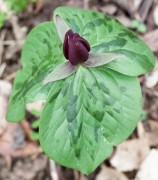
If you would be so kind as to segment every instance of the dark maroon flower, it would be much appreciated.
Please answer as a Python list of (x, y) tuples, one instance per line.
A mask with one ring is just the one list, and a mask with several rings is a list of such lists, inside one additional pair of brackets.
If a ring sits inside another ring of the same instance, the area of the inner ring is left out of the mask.
[(67, 60), (69, 60), (72, 65), (76, 65), (80, 63), (82, 63), (88, 60), (90, 48), (90, 46), (89, 44), (84, 38), (80, 37), (80, 35), (76, 33), (72, 33), (74, 32), (71, 30), (69, 30), (65, 35), (64, 43), (63, 45), (63, 49), (64, 55)]

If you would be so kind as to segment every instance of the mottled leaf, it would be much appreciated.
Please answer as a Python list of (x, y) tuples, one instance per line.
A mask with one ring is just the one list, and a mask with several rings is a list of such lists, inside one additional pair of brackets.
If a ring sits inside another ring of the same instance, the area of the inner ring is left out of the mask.
[(70, 28), (75, 32), (79, 33), (83, 37), (88, 41), (91, 47), (91, 53), (105, 53), (109, 52), (114, 53), (123, 54), (125, 57), (118, 58), (117, 61), (107, 64), (108, 67), (123, 74), (133, 76), (137, 76), (143, 74), (152, 69), (155, 65), (155, 58), (153, 54), (147, 45), (141, 40), (131, 31), (125, 27), (116, 20), (103, 14), (76, 8), (60, 7), (55, 10), (54, 17), (59, 16), (65, 20)]
[[(76, 169), (86, 174), (90, 173), (111, 154), (113, 147), (124, 141), (132, 132), (136, 126), (142, 112), (141, 105), (141, 92), (137, 76), (150, 70), (154, 67), (155, 61), (153, 53), (150, 50), (134, 33), (126, 28), (117, 21), (101, 13), (70, 7), (58, 7), (54, 13), (54, 22), (48, 22), (40, 24), (32, 30), (27, 38), (22, 51), (22, 70), (18, 72), (15, 79), (13, 92), (10, 100), (7, 120), (15, 122), (21, 120), (25, 114), (25, 105), (36, 100), (47, 100), (41, 115), (39, 137), (42, 148), (50, 158), (65, 166)], [(63, 52), (63, 40), (66, 32), (69, 28), (72, 29), (73, 33), (77, 33), (86, 40), (87, 40), (91, 47), (89, 58), (86, 63), (80, 64), (73, 68), (65, 67), (61, 70), (59, 67), (68, 62), (64, 57)]]
[(17, 73), (14, 83), (14, 87), (12, 95), (10, 99), (9, 108), (7, 118), (10, 121), (19, 121), (24, 117), (25, 113), (25, 107), (26, 103), (35, 101), (36, 100), (44, 100), (47, 96), (52, 85), (50, 84), (43, 86), (42, 82), (46, 76), (52, 72), (56, 66), (64, 61), (64, 57), (62, 53), (62, 45), (59, 38), (57, 34), (56, 28), (52, 22), (46, 22), (41, 24), (32, 30), (27, 38), (22, 51), (22, 61), (23, 69)]
[(56, 22), (56, 18), (59, 17), (65, 21), (70, 29), (72, 29), (74, 33), (75, 32), (81, 34), (82, 34), (82, 31), (85, 25), (91, 21), (100, 18), (104, 18), (104, 14), (98, 12), (92, 11), (90, 11), (83, 9), (72, 7), (58, 7), (54, 12), (54, 16), (53, 16), (55, 24)]
[(50, 92), (45, 106), (40, 121), (40, 141), (43, 149), (49, 157), (62, 165), (76, 169), (86, 174), (90, 173), (106, 158), (110, 155), (114, 146), (122, 142), (129, 136), (136, 126), (136, 125), (141, 113), (141, 95), (139, 83), (136, 77), (130, 77), (117, 73), (112, 70), (105, 68), (97, 68), (89, 69), (80, 66), (77, 72), (72, 76), (62, 81), (62, 82), (62, 88), (54, 88), (53, 85)]

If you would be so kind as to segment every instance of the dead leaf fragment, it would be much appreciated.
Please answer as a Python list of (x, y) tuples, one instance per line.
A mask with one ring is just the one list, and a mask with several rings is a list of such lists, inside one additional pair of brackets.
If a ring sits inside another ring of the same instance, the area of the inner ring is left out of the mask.
[(158, 63), (156, 63), (156, 65), (154, 69), (151, 73), (147, 74), (145, 78), (146, 79), (145, 84), (145, 85), (147, 88), (151, 88), (155, 87), (158, 82)]
[(156, 5), (156, 7), (154, 9), (153, 14), (155, 25), (157, 25), (158, 27), (158, 5)]
[(111, 165), (117, 169), (117, 170), (125, 172), (134, 170), (139, 168), (140, 165), (147, 155), (148, 155), (149, 151), (149, 147), (147, 142), (145, 141), (147, 140), (137, 139), (132, 139), (134, 140), (130, 140), (126, 141), (118, 146), (116, 150), (116, 152), (110, 161)]
[(128, 178), (122, 173), (114, 169), (105, 167), (104, 165), (102, 168), (102, 169), (96, 177), (96, 180), (128, 180)]
[(117, 9), (118, 8), (114, 5), (112, 4), (108, 4), (102, 7), (101, 8), (102, 12), (107, 14), (112, 15), (116, 13)]
[(0, 80), (0, 95), (2, 95), (8, 97), (10, 96), (12, 90), (12, 86), (11, 83), (7, 82), (9, 81)]
[(131, 21), (127, 16), (123, 15), (119, 15), (115, 18), (119, 21), (123, 24), (123, 25), (127, 27), (131, 27)]
[(5, 156), (11, 156), (16, 157), (25, 156), (39, 152), (40, 152), (40, 149), (37, 144), (30, 141), (26, 142), (25, 137), (24, 131), (20, 125), (21, 124), (15, 123), (7, 123), (7, 127), (4, 133), (3, 134), (0, 138), (0, 155)]
[(142, 39), (144, 40), (142, 41), (145, 41), (150, 48), (151, 48), (151, 50), (155, 52), (158, 51), (158, 42), (157, 44), (158, 40), (158, 29), (156, 29), (154, 30), (149, 32), (144, 35)]
[(7, 123), (5, 118), (7, 109), (7, 101), (5, 97), (1, 95), (0, 96), (0, 137), (4, 132), (6, 128), (7, 124)]
[(152, 73), (149, 73), (151, 74), (146, 77), (146, 81), (145, 84), (147, 88), (153, 88), (155, 85), (156, 87), (156, 85), (158, 82), (158, 70), (153, 71)]
[(58, 171), (57, 170), (56, 163), (52, 160), (51, 159), (49, 160), (50, 172), (51, 178), (54, 180), (59, 180)]
[(138, 131), (138, 136), (143, 139), (146, 139), (148, 144), (150, 145), (148, 146), (154, 147), (152, 146), (157, 147), (158, 147), (158, 123), (157, 121), (149, 120), (148, 123), (148, 129), (145, 129), (141, 121), (138, 125), (138, 129), (137, 127)]
[(135, 180), (158, 180), (158, 150), (154, 149), (152, 149), (149, 154), (146, 158), (141, 165), (140, 169), (137, 174)]
[(41, 112), (43, 108), (44, 104), (45, 101), (43, 100), (39, 101), (37, 101), (32, 103), (28, 103), (26, 106), (27, 111), (32, 112), (30, 111), (35, 110)]
[(3, 134), (6, 129), (7, 126), (6, 115), (8, 103), (8, 97), (11, 93), (11, 91), (12, 87), (10, 83), (6, 81), (0, 80), (0, 137)]

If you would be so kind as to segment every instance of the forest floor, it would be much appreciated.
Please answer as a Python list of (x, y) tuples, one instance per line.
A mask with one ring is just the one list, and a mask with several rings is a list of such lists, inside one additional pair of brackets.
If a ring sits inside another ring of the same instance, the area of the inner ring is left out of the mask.
[[(31, 127), (32, 122), (39, 117), (32, 116), (30, 112), (32, 108), (39, 109), (41, 108), (41, 104), (35, 104), (27, 106), (27, 111), (25, 119), (22, 122), (15, 124), (7, 122), (5, 117), (7, 109), (9, 97), (11, 93), (14, 78), (17, 71), (21, 68), (20, 57), (22, 47), (28, 33), (32, 28), (42, 22), (52, 20), (52, 13), (55, 8), (62, 5), (79, 7), (99, 11), (112, 16), (117, 19), (127, 27), (130, 28), (138, 34), (138, 36), (146, 42), (154, 53), (157, 59), (158, 57), (158, 2), (150, 0), (71, 0), (44, 0), (29, 4), (26, 9), (18, 13), (14, 13), (7, 10), (7, 17), (2, 28), (0, 30), (0, 180), (86, 180), (158, 180), (158, 63), (153, 71), (145, 75), (138, 77), (142, 87), (144, 115), (143, 120), (139, 122), (137, 127), (131, 136), (125, 142), (118, 146), (110, 157), (96, 169), (96, 171), (89, 176), (86, 176), (76, 171), (61, 166), (48, 159), (42, 152), (37, 141), (30, 139), (31, 133), (34, 131)], [(5, 9), (4, 4), (5, 0), (0, 0), (0, 7)], [(134, 29), (134, 22), (139, 22)]]

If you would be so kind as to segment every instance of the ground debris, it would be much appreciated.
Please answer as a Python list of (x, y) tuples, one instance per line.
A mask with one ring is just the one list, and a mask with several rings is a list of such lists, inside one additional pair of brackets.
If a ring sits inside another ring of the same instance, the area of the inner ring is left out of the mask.
[(143, 139), (131, 139), (133, 140), (128, 140), (123, 143), (119, 145), (118, 146), (114, 155), (111, 159), (110, 161), (111, 165), (117, 169), (117, 170), (125, 172), (130, 171), (132, 171), (139, 168), (140, 165), (147, 155), (148, 155), (149, 151), (149, 147), (147, 141)]
[(7, 126), (6, 115), (8, 103), (8, 97), (11, 93), (12, 87), (11, 83), (8, 82), (3, 80), (0, 80), (0, 137), (1, 137), (6, 129)]
[(129, 180), (124, 174), (116, 170), (111, 168), (107, 168), (106, 166), (102, 166), (102, 169), (101, 170), (96, 177), (96, 180)]
[(137, 174), (135, 180), (158, 180), (158, 150), (154, 149), (151, 149), (149, 154), (143, 162), (140, 167), (140, 169)]
[(30, 141), (26, 141), (25, 139), (25, 135), (23, 130), (20, 124), (11, 123), (7, 123), (7, 126), (5, 131), (1, 137), (0, 138), (0, 155), (3, 156), (21, 157), (36, 153), (40, 153), (41, 151), (37, 144)]
[(150, 147), (158, 147), (158, 123), (157, 121), (150, 120), (146, 121), (144, 125), (143, 125), (142, 121), (141, 123), (140, 121), (137, 127), (138, 134), (139, 138), (144, 139), (146, 139), (147, 142)]
[(158, 50), (158, 29), (154, 29), (154, 30), (149, 32), (145, 34), (142, 38), (147, 44), (151, 49), (153, 52), (157, 52)]

